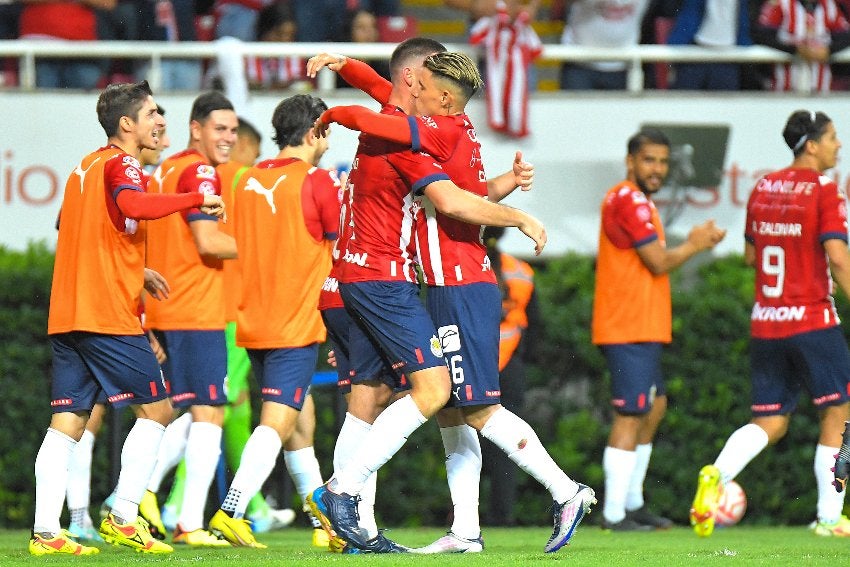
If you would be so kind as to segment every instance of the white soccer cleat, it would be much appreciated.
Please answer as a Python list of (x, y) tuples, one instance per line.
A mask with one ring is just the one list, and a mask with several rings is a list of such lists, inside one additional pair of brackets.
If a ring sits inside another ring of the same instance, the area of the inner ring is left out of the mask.
[(410, 553), (425, 554), (462, 553), (479, 553), (483, 551), (484, 545), (484, 539), (480, 536), (474, 539), (468, 539), (458, 536), (451, 531), (426, 547), (411, 549)]

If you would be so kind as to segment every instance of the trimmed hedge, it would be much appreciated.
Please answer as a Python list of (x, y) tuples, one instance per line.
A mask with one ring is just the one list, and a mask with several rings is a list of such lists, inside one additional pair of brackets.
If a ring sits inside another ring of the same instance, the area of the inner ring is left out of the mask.
[[(658, 435), (646, 485), (647, 498), (654, 510), (685, 524), (697, 473), (701, 465), (713, 461), (729, 434), (749, 420), (748, 326), (752, 292), (752, 273), (737, 256), (711, 260), (705, 255), (702, 264), (688, 265), (674, 276), (674, 343), (665, 350), (663, 364), (668, 387), (669, 411)], [(571, 254), (537, 267), (536, 281), (545, 327), (534, 366), (530, 366), (524, 416), (533, 426), (553, 457), (572, 477), (593, 486), (602, 496), (604, 481), (601, 463), (610, 420), (608, 379), (602, 357), (589, 340), (593, 284), (593, 258)], [(24, 253), (0, 249), (0, 386), (4, 393), (0, 402), (4, 425), (0, 432), (0, 527), (29, 527), (33, 516), (33, 462), (50, 417), (49, 400), (50, 351), (45, 332), (53, 254), (42, 245), (33, 245)], [(746, 523), (800, 523), (814, 519), (816, 496), (812, 465), (819, 424), (810, 402), (802, 400), (785, 439), (759, 456), (738, 478), (750, 498)], [(378, 511), (380, 525), (441, 525), (447, 523), (451, 511), (441, 442), (436, 424), (428, 424), (415, 433), (402, 451), (379, 472)], [(317, 411), (316, 451), (325, 473), (329, 472), (338, 417), (336, 395), (332, 388), (316, 390)], [(549, 522), (550, 496), (526, 474), (518, 471), (517, 521), (521, 524), (541, 525)], [(107, 443), (96, 444), (92, 501), (98, 504), (110, 491), (108, 475)], [(481, 493), (482, 508), (488, 505), (486, 482)], [(846, 302), (839, 298), (839, 311), (847, 312)], [(593, 514), (590, 519), (598, 522), (602, 514)]]

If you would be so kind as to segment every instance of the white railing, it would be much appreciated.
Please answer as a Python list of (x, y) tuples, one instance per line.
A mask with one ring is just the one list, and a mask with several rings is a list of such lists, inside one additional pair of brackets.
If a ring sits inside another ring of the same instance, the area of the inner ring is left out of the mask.
[[(218, 42), (197, 42), (85, 41), (6, 40), (0, 42), (0, 57), (19, 57), (19, 83), (22, 90), (35, 90), (35, 60), (42, 57), (63, 58), (120, 58), (149, 60), (151, 64), (149, 83), (157, 91), (161, 83), (161, 64), (163, 59), (202, 59), (215, 58), (219, 52)], [(762, 46), (723, 48), (706, 48), (694, 46), (643, 45), (626, 48), (594, 48), (546, 44), (542, 56), (543, 60), (579, 62), (606, 61), (625, 61), (628, 65), (627, 89), (632, 92), (643, 91), (644, 81), (642, 63), (713, 62), (770, 63), (793, 61), (795, 57), (780, 51)], [(250, 43), (228, 42), (228, 49), (240, 49), (243, 55), (266, 57), (294, 56), (309, 57), (320, 52), (337, 52), (361, 59), (388, 59), (395, 44), (379, 43), (281, 43), (258, 42)], [(320, 91), (334, 90), (334, 79), (329, 71), (319, 75), (318, 87)], [(466, 44), (447, 45), (450, 50), (459, 50), (472, 54), (476, 53), (476, 49)], [(833, 62), (850, 62), (850, 48), (834, 55)], [(804, 80), (797, 90), (808, 92)]]

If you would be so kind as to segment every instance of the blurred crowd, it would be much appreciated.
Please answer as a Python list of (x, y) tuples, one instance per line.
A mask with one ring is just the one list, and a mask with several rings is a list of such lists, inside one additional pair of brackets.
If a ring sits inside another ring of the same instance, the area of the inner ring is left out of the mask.
[[(523, 59), (530, 90), (535, 88), (537, 76), (534, 61), (541, 51), (535, 45), (536, 29), (546, 30), (542, 43), (615, 48), (646, 44), (695, 45), (711, 49), (762, 44), (796, 56), (790, 64), (764, 65), (724, 63), (655, 64), (645, 67), (645, 88), (716, 90), (800, 90), (801, 80), (812, 93), (850, 89), (850, 65), (832, 64), (832, 55), (850, 45), (850, 0), (445, 0), (440, 7), (409, 6), (402, 0), (0, 0), (0, 39), (202, 41), (231, 37), (242, 41), (305, 42), (396, 42), (417, 33), (417, 20), (427, 19), (429, 9), (443, 18), (447, 10), (468, 24), (467, 39), (482, 46), (482, 65), (487, 62), (486, 30), (524, 39)], [(146, 79), (150, 64), (143, 60), (78, 60), (37, 58), (36, 83), (39, 88), (98, 88), (117, 80)], [(567, 62), (558, 70), (557, 87), (568, 90), (626, 89), (626, 63), (618, 61)], [(311, 87), (298, 57), (265, 59), (251, 58), (244, 63), (249, 85), (262, 88)], [(215, 73), (207, 62), (194, 59), (164, 59), (162, 88), (169, 90), (197, 90), (214, 84)], [(0, 67), (7, 84), (14, 83), (15, 59), (8, 59)], [(374, 62), (378, 71), (386, 75), (386, 62)], [(486, 32), (475, 35), (476, 24)]]

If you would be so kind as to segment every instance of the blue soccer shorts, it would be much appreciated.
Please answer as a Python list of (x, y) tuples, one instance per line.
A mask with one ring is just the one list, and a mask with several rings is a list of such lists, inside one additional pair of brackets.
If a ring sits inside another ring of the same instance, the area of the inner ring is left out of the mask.
[(259, 385), (262, 400), (286, 405), (300, 411), (307, 396), (318, 359), (318, 342), (301, 347), (269, 349), (247, 349), (255, 377)]
[(626, 415), (642, 415), (649, 412), (656, 397), (666, 395), (666, 389), (661, 368), (662, 343), (653, 342), (643, 342), (606, 345), (601, 345), (601, 350), (606, 360), (611, 377), (612, 398), (611, 403), (616, 412)]
[(53, 356), (53, 367), (51, 387), (51, 406), (54, 413), (65, 412), (90, 411), (99, 396), (105, 395), (107, 401), (117, 408), (129, 405), (140, 405), (161, 400), (168, 396), (165, 381), (146, 335), (108, 335), (78, 331), (72, 332), (51, 335), (50, 340)]
[(452, 383), (450, 397), (446, 407), (491, 405), (500, 403), (500, 389), (498, 364), (501, 311), (501, 295), (497, 285), (489, 283), (476, 283), (459, 286), (432, 286), (428, 288), (427, 307), (438, 330), (441, 346), (447, 362)]
[(850, 381), (850, 352), (840, 327), (836, 326), (827, 329), (812, 331), (778, 339), (752, 339), (750, 349), (752, 396), (752, 415), (757, 416), (784, 415), (795, 411), (802, 387), (807, 389), (816, 408), (821, 408), (848, 402), (848, 385)]
[(227, 348), (224, 330), (175, 330), (173, 331), (153, 331), (168, 356), (162, 368), (170, 385), (170, 394), (174, 406), (183, 408), (196, 405), (215, 406), (227, 404)]

